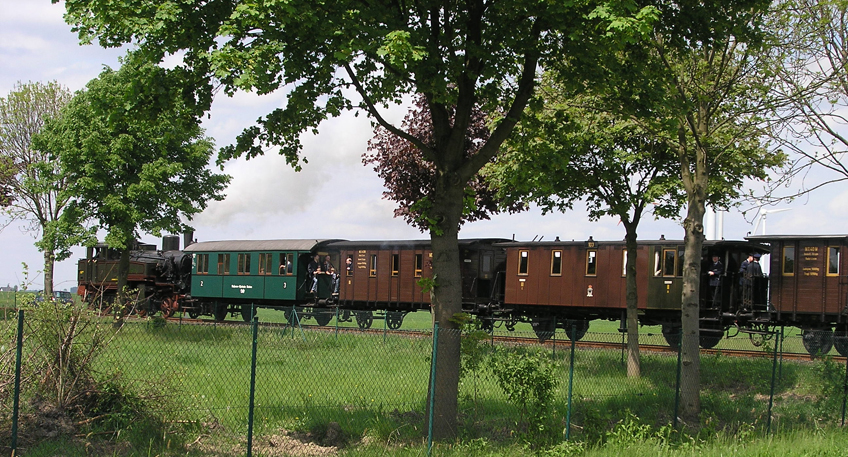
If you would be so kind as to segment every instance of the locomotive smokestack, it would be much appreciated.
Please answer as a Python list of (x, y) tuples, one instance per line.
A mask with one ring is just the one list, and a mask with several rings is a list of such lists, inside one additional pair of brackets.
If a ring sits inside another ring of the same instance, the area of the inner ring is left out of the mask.
[(162, 250), (167, 252), (168, 251), (172, 251), (179, 250), (179, 236), (175, 235), (165, 235), (162, 240)]
[(184, 249), (194, 243), (193, 236), (194, 233), (193, 230), (188, 230), (183, 233), (184, 241), (183, 247)]

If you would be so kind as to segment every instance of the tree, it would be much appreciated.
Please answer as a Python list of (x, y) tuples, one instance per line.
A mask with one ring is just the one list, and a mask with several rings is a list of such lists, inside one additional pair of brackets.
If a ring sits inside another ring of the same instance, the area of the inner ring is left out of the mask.
[(35, 246), (44, 254), (43, 289), (46, 296), (51, 296), (53, 291), (53, 272), (55, 262), (68, 258), (71, 254), (70, 248), (78, 241), (79, 231), (62, 229), (60, 219), (69, 199), (61, 192), (66, 185), (66, 177), (62, 174), (57, 162), (50, 160), (50, 151), (38, 151), (32, 147), (33, 136), (40, 132), (47, 120), (58, 116), (60, 111), (73, 97), (69, 90), (55, 82), (44, 83), (36, 82), (24, 84), (18, 83), (6, 98), (0, 98), (0, 179), (2, 179), (5, 204), (4, 210), (9, 217), (8, 223), (17, 220), (23, 221), (27, 230), (34, 234), (41, 234)]
[[(395, 210), (395, 217), (403, 217), (408, 224), (415, 226), (424, 231), (429, 229), (430, 222), (424, 217), (432, 211), (429, 199), (433, 192), (437, 174), (434, 164), (424, 159), (419, 148), (403, 138), (397, 136), (386, 129), (378, 127), (373, 138), (369, 142), (369, 153), (363, 154), (363, 163), (374, 165), (374, 170), (384, 181), (384, 185), (387, 189), (384, 193), (384, 198), (397, 202), (398, 206)], [(488, 219), (490, 214), (496, 214), (501, 211), (494, 193), (482, 175), (477, 175), (471, 181), (466, 189), (465, 207), (460, 223)], [(404, 119), (402, 129), (409, 134), (421, 139), (428, 145), (433, 146), (433, 129), (432, 118), (427, 110), (425, 97), (419, 96), (416, 101), (416, 106)], [(490, 133), (485, 117), (479, 110), (474, 110), (465, 141), (466, 155), (470, 157), (478, 152), (481, 146), (488, 140)], [(518, 199), (503, 207), (505, 211), (514, 212), (521, 211), (525, 205)]]
[(94, 220), (98, 228), (106, 231), (105, 242), (111, 247), (122, 251), (118, 272), (118, 297), (122, 299), (129, 266), (129, 251), (141, 231), (158, 235), (163, 231), (180, 232), (188, 227), (183, 221), (204, 209), (209, 199), (222, 200), (222, 192), (229, 180), (227, 175), (213, 173), (207, 166), (215, 149), (211, 139), (203, 136), (199, 117), (205, 109), (187, 92), (182, 89), (186, 76), (180, 69), (168, 70), (129, 56), (118, 71), (107, 68), (67, 105), (58, 119), (49, 122), (33, 142), (35, 148), (55, 155), (67, 180), (63, 196), (72, 198), (63, 223), (73, 226), (81, 220)]
[(567, 211), (575, 201), (586, 200), (590, 219), (597, 220), (606, 215), (618, 217), (624, 227), (627, 253), (626, 274), (626, 288), (628, 344), (627, 372), (630, 377), (640, 377), (638, 330), (636, 266), (637, 256), (637, 228), (647, 208), (652, 205), (657, 217), (675, 217), (683, 204), (675, 158), (668, 146), (643, 130), (633, 121), (594, 109), (594, 100), (589, 97), (569, 94), (567, 89), (548, 78), (540, 93), (543, 103), (539, 108), (525, 116), (514, 139), (509, 142), (509, 151), (494, 165), (487, 168), (487, 176), (505, 202), (510, 203), (516, 198), (526, 198), (538, 204), (545, 212), (554, 210)]
[[(285, 107), (275, 110), (244, 131), (233, 146), (223, 149), (218, 159), (262, 155), (264, 146), (278, 145), (290, 164), (299, 168), (300, 133), (347, 109), (361, 109), (383, 128), (415, 145), (436, 171), (427, 214), (432, 244), (435, 287), (432, 296), (436, 320), (442, 329), (457, 330), (454, 315), (461, 311), (461, 284), (458, 235), (468, 184), (481, 167), (496, 155), (502, 142), (510, 135), (534, 89), (538, 64), (551, 56), (587, 52), (580, 42), (585, 33), (633, 33), (655, 17), (633, 7), (632, 2), (615, 0), (579, 3), (528, 0), (474, 0), (466, 2), (421, 1), (417, 2), (335, 0), (319, 3), (302, 0), (275, 2), (217, 1), (196, 3), (131, 0), (118, 4), (105, 0), (66, 1), (67, 17), (84, 41), (98, 40), (105, 47), (136, 41), (145, 54), (155, 59), (184, 49), (183, 62), (197, 75), (215, 76), (229, 94), (238, 89), (269, 93), (286, 86), (289, 90)], [(459, 331), (446, 331), (437, 342), (435, 439), (455, 437), (459, 370)], [(432, 120), (433, 145), (386, 121), (380, 109), (411, 94), (423, 94)], [(475, 155), (466, 155), (466, 136), (475, 108), (487, 113), (503, 113), (491, 122), (491, 134)], [(350, 97), (346, 89), (353, 89), (357, 98)]]
[[(771, 202), (784, 198), (793, 198), (823, 186), (848, 180), (848, 138), (843, 130), (847, 120), (843, 111), (848, 104), (848, 25), (844, 19), (848, 13), (848, 3), (836, 0), (788, 0), (781, 3), (783, 16), (774, 28), (780, 36), (783, 53), (774, 56), (771, 69), (778, 75), (779, 80), (774, 89), (787, 103), (776, 106), (775, 117), (783, 121), (776, 124), (773, 138), (794, 155), (795, 159), (782, 178), (774, 182), (769, 193), (760, 201)], [(789, 186), (797, 177), (802, 180), (800, 189), (788, 195), (779, 195), (779, 188)]]
[[(775, 50), (761, 26), (769, 18), (768, 2), (733, 3), (719, 14), (703, 9), (715, 6), (685, 5), (693, 11), (680, 11), (681, 17), (695, 18), (689, 26), (683, 22), (663, 23), (651, 39), (631, 48), (617, 60), (606, 60), (608, 74), (601, 92), (607, 111), (625, 114), (658, 141), (664, 142), (677, 158), (681, 182), (686, 194), (684, 266), (682, 304), (682, 367), (681, 416), (691, 423), (697, 423), (700, 411), (699, 317), (700, 313), (699, 296), (704, 209), (707, 203), (726, 208), (736, 200), (746, 179), (768, 180), (767, 171), (782, 166), (786, 155), (769, 149), (765, 139), (768, 123), (766, 117), (775, 102), (771, 88), (775, 82), (763, 64), (768, 55)], [(683, 35), (679, 27), (687, 27)]]

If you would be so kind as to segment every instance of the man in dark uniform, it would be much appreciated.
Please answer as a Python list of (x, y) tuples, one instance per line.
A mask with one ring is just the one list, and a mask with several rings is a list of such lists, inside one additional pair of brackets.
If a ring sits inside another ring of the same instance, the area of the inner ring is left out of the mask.
[(753, 253), (748, 256), (748, 261), (743, 262), (742, 276), (743, 294), (743, 305), (751, 310), (754, 303), (757, 298), (754, 293), (755, 292), (754, 287), (755, 283), (754, 278), (762, 277), (763, 275), (759, 260), (761, 256), (759, 253)]
[(719, 298), (719, 288), (721, 281), (720, 279), (725, 270), (723, 263), (722, 263), (718, 254), (712, 254), (712, 262), (708, 271), (709, 279), (710, 292), (711, 301), (715, 304)]

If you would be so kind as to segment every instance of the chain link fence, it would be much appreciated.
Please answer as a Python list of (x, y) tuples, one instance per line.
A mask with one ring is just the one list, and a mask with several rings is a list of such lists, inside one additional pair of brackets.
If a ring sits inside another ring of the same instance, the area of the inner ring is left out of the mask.
[[(303, 446), (337, 448), (371, 440), (425, 443), (429, 432), (427, 417), (433, 342), (433, 330), (364, 331), (355, 327), (319, 326), (127, 318), (122, 322), (59, 305), (18, 313), (2, 322), (0, 348), (0, 436), (2, 446), (23, 455), (40, 441), (69, 433), (83, 440), (136, 440), (199, 455), (284, 455), (304, 453)], [(462, 439), (519, 440), (547, 443), (575, 440), (594, 443), (615, 438), (621, 424), (669, 431), (691, 426), (680, 419), (680, 357), (659, 332), (640, 334), (640, 377), (628, 377), (625, 342), (621, 333), (589, 333), (573, 344), (560, 329), (541, 344), (534, 332), (517, 330), (512, 332), (463, 331), (458, 408), (459, 433)], [(847, 366), (844, 358), (790, 357), (787, 348), (804, 346), (800, 335), (781, 337), (780, 333), (749, 339), (745, 335), (724, 340), (700, 356), (701, 427), (733, 433), (756, 430), (778, 433), (792, 428), (844, 423)], [(20, 374), (19, 389), (14, 385), (16, 366)]]

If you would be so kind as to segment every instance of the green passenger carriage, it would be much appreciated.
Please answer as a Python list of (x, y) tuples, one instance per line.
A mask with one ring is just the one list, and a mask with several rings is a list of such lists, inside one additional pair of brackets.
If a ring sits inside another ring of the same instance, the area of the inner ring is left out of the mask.
[(318, 294), (310, 294), (311, 282), (307, 269), (311, 257), (317, 254), (323, 257), (330, 254), (326, 246), (336, 240), (242, 240), (201, 242), (192, 244), (184, 249), (192, 258), (191, 297), (186, 307), (192, 317), (212, 313), (218, 321), (222, 320), (231, 312), (239, 312), (246, 321), (252, 320), (251, 310), (261, 307), (283, 309), (287, 307), (309, 305), (316, 307), (326, 307), (333, 304), (333, 287), (330, 275), (319, 275)]

